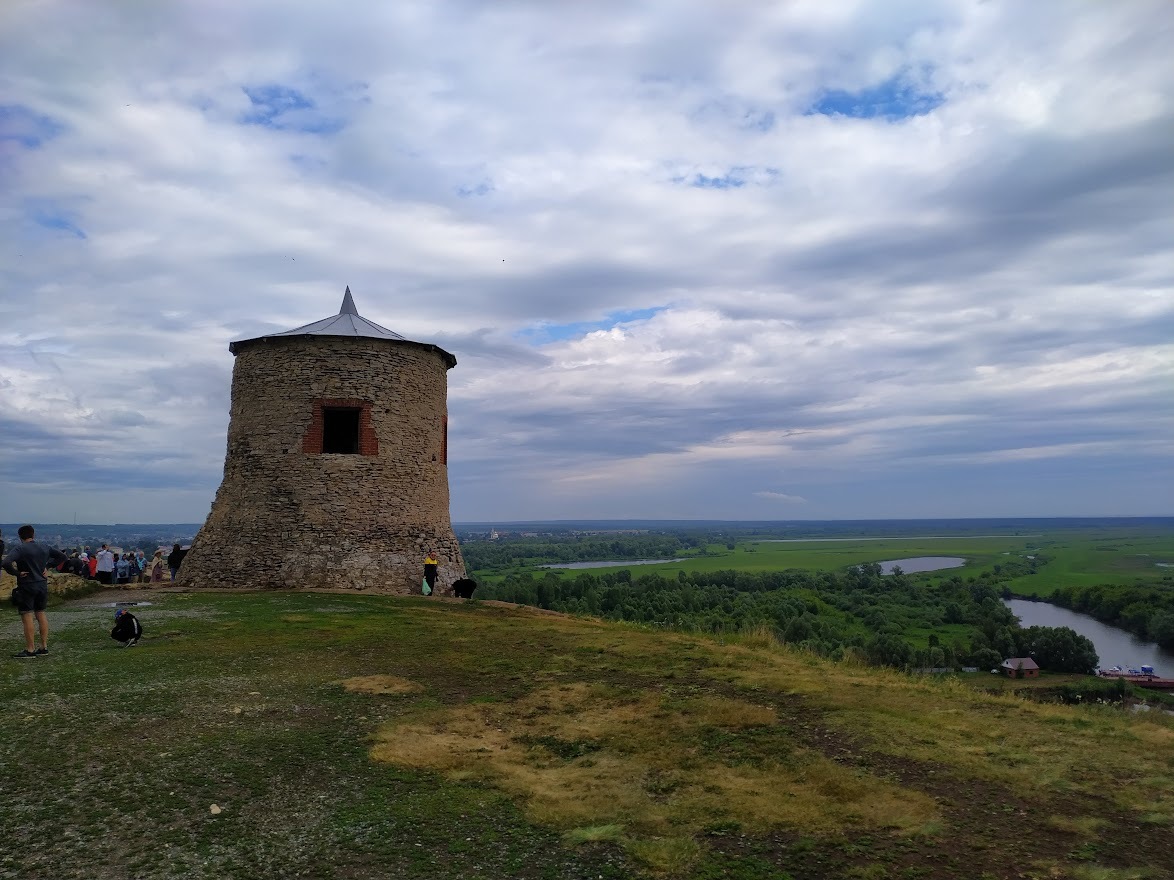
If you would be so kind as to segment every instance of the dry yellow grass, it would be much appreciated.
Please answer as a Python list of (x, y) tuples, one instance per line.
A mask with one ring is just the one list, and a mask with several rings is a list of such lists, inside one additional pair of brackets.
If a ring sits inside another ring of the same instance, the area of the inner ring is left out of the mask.
[[(798, 705), (829, 730), (880, 754), (952, 769), (959, 777), (989, 780), (1024, 798), (1081, 796), (1106, 797), (1157, 831), (1174, 823), (1174, 724), (1164, 716), (1141, 718), (1118, 710), (1038, 704), (1012, 695), (985, 694), (957, 681), (921, 679), (851, 663), (835, 663), (779, 645), (758, 631), (719, 641), (541, 614), (542, 637), (563, 645), (535, 675), (536, 691), (516, 702), (466, 706), (419, 715), (381, 731), (373, 756), (402, 766), (432, 769), (450, 778), (490, 782), (515, 795), (532, 819), (562, 829), (622, 826), (627, 845), (695, 836), (700, 829), (737, 823), (750, 832), (779, 826), (818, 836), (856, 826), (918, 836), (943, 822), (930, 797), (833, 762), (779, 732), (778, 700)], [(708, 752), (716, 731), (727, 745), (771, 735), (780, 746), (775, 754), (744, 762), (735, 754)], [(549, 683), (594, 676), (611, 682), (638, 674), (661, 682), (657, 689), (627, 692), (596, 685)], [(476, 625), (529, 628), (527, 609), (502, 609)], [(1077, 818), (1072, 831), (1094, 839), (1100, 829)], [(653, 865), (671, 862), (646, 846), (640, 858)], [(683, 851), (663, 842), (660, 849)]]
[(1047, 820), (1047, 825), (1057, 830), (1087, 837), (1095, 837), (1110, 824), (1106, 819), (1093, 816), (1080, 817), (1050, 816)]
[(417, 693), (423, 690), (422, 685), (400, 677), (389, 675), (370, 675), (349, 678), (338, 682), (346, 690), (352, 692), (376, 695), (392, 695)]
[[(938, 817), (936, 806), (929, 797), (836, 763), (791, 743), (779, 732), (773, 708), (710, 694), (693, 697), (646, 692), (628, 693), (596, 685), (579, 683), (544, 687), (512, 703), (477, 704), (432, 711), (405, 722), (385, 725), (372, 751), (373, 758), (404, 767), (434, 770), (451, 779), (488, 781), (518, 797), (532, 820), (561, 829), (623, 826), (632, 852), (655, 869), (672, 871), (697, 855), (694, 835), (713, 824), (734, 822), (747, 829), (789, 828), (806, 833), (833, 834), (846, 827), (913, 830)], [(767, 733), (784, 748), (725, 753), (705, 747), (716, 740), (736, 749), (740, 734)]]
[(1116, 708), (1036, 703), (1013, 694), (986, 694), (956, 680), (914, 679), (894, 671), (838, 664), (778, 647), (768, 649), (728, 644), (713, 646), (708, 653), (716, 662), (700, 672), (711, 679), (757, 692), (782, 692), (803, 697), (811, 706), (825, 711), (828, 724), (847, 733), (868, 735), (874, 749), (896, 757), (947, 764), (968, 775), (999, 782), (1026, 797), (1046, 791), (1110, 797), (1118, 806), (1143, 816), (1150, 824), (1174, 823), (1174, 725), (1169, 717), (1153, 713), (1142, 718)]

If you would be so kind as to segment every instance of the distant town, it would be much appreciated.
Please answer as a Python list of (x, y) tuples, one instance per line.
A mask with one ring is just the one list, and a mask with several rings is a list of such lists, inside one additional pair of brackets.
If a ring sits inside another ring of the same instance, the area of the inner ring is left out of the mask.
[[(184, 547), (190, 545), (201, 524), (183, 524), (36, 524), (37, 540), (53, 547), (68, 550), (89, 547), (96, 548), (105, 543), (125, 549), (154, 549), (158, 547), (170, 547), (177, 543)], [(2, 523), (0, 527), (3, 531), (5, 543), (15, 543), (18, 523)]]

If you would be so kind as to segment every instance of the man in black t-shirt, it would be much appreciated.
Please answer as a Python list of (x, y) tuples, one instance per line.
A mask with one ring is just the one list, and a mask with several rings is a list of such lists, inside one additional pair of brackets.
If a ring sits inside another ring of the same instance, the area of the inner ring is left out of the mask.
[[(48, 622), (45, 613), (48, 595), (46, 572), (50, 564), (56, 565), (65, 560), (64, 553), (34, 541), (34, 528), (30, 525), (24, 525), (17, 531), (21, 542), (2, 559), (2, 568), (17, 578), (17, 587), (11, 595), (21, 617), (26, 645), (25, 650), (14, 655), (16, 658), (25, 659), (48, 654)], [(40, 635), (41, 647), (37, 649), (34, 638), (34, 616)]]

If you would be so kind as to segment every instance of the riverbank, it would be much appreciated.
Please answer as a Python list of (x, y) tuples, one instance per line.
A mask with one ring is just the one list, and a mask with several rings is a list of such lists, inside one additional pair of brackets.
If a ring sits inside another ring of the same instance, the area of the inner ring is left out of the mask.
[(1023, 627), (1037, 626), (1068, 627), (1092, 641), (1098, 655), (1100, 669), (1116, 666), (1137, 668), (1144, 664), (1154, 667), (1160, 675), (1168, 677), (1174, 674), (1174, 652), (1167, 651), (1157, 644), (1120, 628), (1112, 626), (1095, 618), (1046, 601), (1015, 597), (1002, 601), (1020, 620)]

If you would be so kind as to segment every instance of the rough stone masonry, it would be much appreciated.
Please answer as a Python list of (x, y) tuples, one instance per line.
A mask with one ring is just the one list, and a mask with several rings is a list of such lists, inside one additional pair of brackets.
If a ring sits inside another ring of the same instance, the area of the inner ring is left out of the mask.
[(424, 555), (433, 550), (439, 562), (437, 592), (449, 592), (454, 581), (464, 576), (464, 564), (450, 521), (447, 470), (447, 372), (457, 359), (437, 346), (407, 340), (357, 315), (348, 287), (340, 314), (292, 331), (232, 343), (234, 366), (224, 477), (211, 510), (180, 570), (179, 583), (195, 587), (369, 590), (397, 594), (421, 593)]

